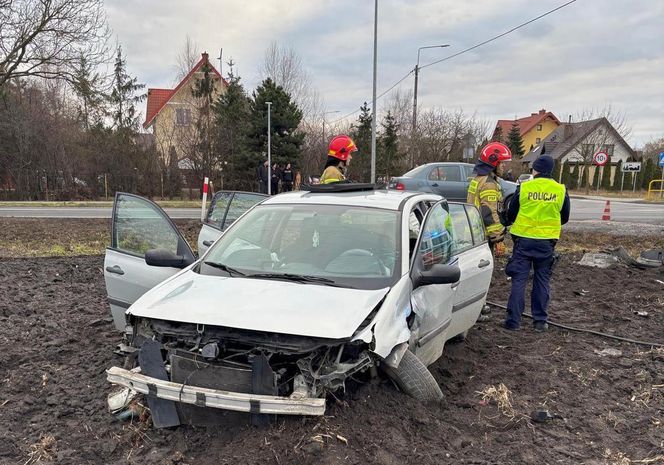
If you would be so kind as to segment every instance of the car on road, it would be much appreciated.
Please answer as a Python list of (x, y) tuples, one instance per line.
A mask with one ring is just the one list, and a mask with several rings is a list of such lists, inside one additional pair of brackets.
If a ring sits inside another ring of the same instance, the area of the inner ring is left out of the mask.
[(332, 184), (274, 196), (248, 207), (198, 259), (167, 215), (155, 203), (132, 194), (118, 193), (115, 198), (112, 223), (112, 242), (105, 255), (104, 274), (113, 316), (124, 336), (119, 351), (128, 358), (124, 367), (109, 367), (106, 378), (112, 383), (148, 396), (148, 401), (192, 407), (208, 407), (260, 414), (324, 415), (327, 395), (344, 388), (348, 379), (367, 379), (384, 372), (406, 393), (425, 401), (442, 399), (442, 390), (426, 367), (440, 358), (447, 340), (466, 334), (476, 321), (485, 302), (494, 264), (478, 209), (471, 205), (449, 201), (433, 193), (377, 189), (370, 185)]
[[(392, 178), (387, 187), (391, 189), (426, 192), (440, 195), (451, 201), (465, 202), (469, 183), (473, 176), (474, 164), (457, 162), (437, 162), (418, 166), (401, 176)], [(504, 204), (508, 204), (516, 189), (517, 184), (498, 177), (503, 193)]]

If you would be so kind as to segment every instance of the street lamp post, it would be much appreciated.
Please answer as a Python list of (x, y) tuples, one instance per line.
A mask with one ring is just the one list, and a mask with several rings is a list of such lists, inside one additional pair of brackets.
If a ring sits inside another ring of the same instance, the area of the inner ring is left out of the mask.
[(463, 157), (464, 160), (470, 160), (474, 158), (475, 154), (476, 140), (475, 136), (471, 133), (467, 133), (463, 138), (464, 142)]
[(272, 102), (266, 102), (267, 107), (268, 111), (267, 116), (267, 147), (268, 165), (267, 178), (268, 176), (267, 183), (267, 191), (268, 195), (271, 195), (271, 134), (271, 108)]
[(413, 138), (416, 132), (417, 120), (417, 104), (418, 86), (419, 66), (420, 54), (421, 50), (425, 49), (436, 48), (444, 48), (449, 46), (449, 44), (443, 44), (439, 45), (425, 46), (418, 48), (417, 62), (414, 71), (415, 80), (414, 81), (414, 94), (413, 107), (412, 128)]
[(377, 77), (377, 32), (378, 10), (378, 0), (375, 0), (374, 23), (374, 33), (373, 56), (373, 83), (372, 106), (371, 146), (371, 177), (370, 182), (375, 184), (376, 164), (376, 103), (377, 99), (376, 95)]

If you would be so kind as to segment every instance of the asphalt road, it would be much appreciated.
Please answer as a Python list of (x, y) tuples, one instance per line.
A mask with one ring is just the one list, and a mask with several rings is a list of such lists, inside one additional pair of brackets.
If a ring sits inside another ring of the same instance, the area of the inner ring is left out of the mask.
[[(0, 207), (0, 217), (64, 218), (111, 218), (111, 207)], [(664, 225), (664, 204), (650, 204), (611, 200), (611, 220), (621, 222), (638, 223)], [(604, 200), (572, 198), (571, 220), (579, 221), (588, 220), (600, 220), (606, 204)], [(199, 218), (201, 209), (196, 208), (165, 208), (166, 213), (173, 218)]]

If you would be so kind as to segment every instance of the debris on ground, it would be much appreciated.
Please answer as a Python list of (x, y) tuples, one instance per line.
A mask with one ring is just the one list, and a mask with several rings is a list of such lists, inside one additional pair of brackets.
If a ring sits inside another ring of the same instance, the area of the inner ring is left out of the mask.
[(619, 259), (610, 253), (585, 253), (582, 258), (577, 264), (584, 266), (600, 268), (605, 269), (610, 267), (619, 263)]
[(554, 414), (550, 413), (547, 409), (541, 407), (531, 412), (530, 416), (531, 420), (537, 423), (544, 423), (551, 420), (556, 419), (563, 419), (562, 415)]
[(620, 350), (611, 348), (605, 348), (607, 349), (599, 350), (594, 350), (594, 353), (600, 356), (622, 356), (623, 354), (624, 353)]

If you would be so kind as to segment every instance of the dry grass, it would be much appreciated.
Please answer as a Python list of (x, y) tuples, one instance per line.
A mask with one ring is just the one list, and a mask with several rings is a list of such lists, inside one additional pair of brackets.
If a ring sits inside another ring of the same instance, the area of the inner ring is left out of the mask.
[(619, 451), (613, 451), (609, 449), (606, 449), (604, 455), (605, 463), (608, 465), (620, 465), (643, 464), (649, 464), (664, 463), (664, 455), (659, 455), (652, 457), (641, 459), (631, 459), (625, 454)]
[(482, 396), (482, 403), (485, 404), (493, 403), (497, 406), (500, 413), (511, 421), (518, 421), (527, 417), (524, 415), (517, 412), (514, 407), (511, 398), (512, 393), (505, 384), (501, 383), (497, 386), (491, 385), (485, 387), (482, 391), (478, 391), (477, 394)]
[(29, 465), (39, 463), (43, 461), (51, 461), (54, 459), (56, 451), (56, 439), (51, 435), (42, 435), (39, 441), (30, 446), (30, 451), (28, 454), (28, 458), (24, 465)]

